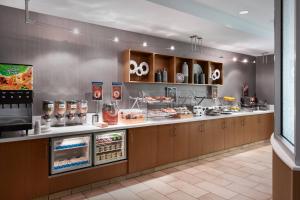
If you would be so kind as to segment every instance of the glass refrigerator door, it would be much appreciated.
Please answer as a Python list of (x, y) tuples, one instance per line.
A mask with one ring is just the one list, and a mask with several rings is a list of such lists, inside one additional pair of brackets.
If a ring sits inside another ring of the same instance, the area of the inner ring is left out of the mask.
[(91, 135), (86, 135), (82, 136), (77, 136), (60, 138), (56, 138), (52, 139), (51, 144), (52, 151), (51, 152), (51, 174), (55, 174), (91, 166)]
[(112, 162), (121, 160), (125, 160), (127, 156), (126, 155), (126, 131), (122, 130), (123, 131), (114, 131), (112, 132), (95, 134), (94, 139), (95, 144), (94, 145), (94, 164), (97, 165), (104, 164)]

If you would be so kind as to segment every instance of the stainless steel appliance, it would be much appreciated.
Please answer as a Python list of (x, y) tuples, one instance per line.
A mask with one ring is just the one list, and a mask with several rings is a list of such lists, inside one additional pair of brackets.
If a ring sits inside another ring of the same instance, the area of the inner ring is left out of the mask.
[(85, 135), (67, 137), (63, 137), (55, 138), (51, 139), (51, 174), (55, 174), (74, 170), (91, 166), (92, 162), (91, 156), (92, 154), (92, 150), (91, 146), (92, 142), (92, 138), (90, 134)]
[(115, 131), (102, 133), (94, 134), (94, 164), (96, 165), (105, 164), (113, 162), (127, 159), (126, 146), (126, 131), (124, 130), (118, 130), (120, 131)]
[(0, 63), (0, 127), (0, 133), (8, 131), (8, 132), (13, 131), (26, 130), (27, 134), (29, 129), (32, 129), (32, 110), (33, 94), (33, 90), (32, 69), (32, 65), (8, 64)]

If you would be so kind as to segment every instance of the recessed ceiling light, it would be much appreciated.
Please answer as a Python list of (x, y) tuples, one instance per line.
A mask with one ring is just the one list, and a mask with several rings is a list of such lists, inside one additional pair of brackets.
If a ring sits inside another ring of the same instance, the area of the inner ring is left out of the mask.
[(238, 13), (241, 15), (245, 15), (249, 13), (249, 11), (247, 10), (242, 10)]
[(242, 63), (243, 62), (244, 63), (248, 63), (248, 59), (243, 59)]
[(113, 41), (117, 43), (119, 42), (119, 38), (117, 37), (115, 37)]
[(80, 32), (78, 28), (74, 28), (72, 31), (73, 34), (78, 35)]
[(174, 51), (175, 50), (175, 46), (172, 45), (170, 48), (170, 50)]
[(148, 46), (147, 42), (143, 42), (142, 46), (143, 44), (143, 47), (147, 47)]
[(235, 57), (234, 56), (232, 60), (235, 62), (237, 61), (237, 58)]

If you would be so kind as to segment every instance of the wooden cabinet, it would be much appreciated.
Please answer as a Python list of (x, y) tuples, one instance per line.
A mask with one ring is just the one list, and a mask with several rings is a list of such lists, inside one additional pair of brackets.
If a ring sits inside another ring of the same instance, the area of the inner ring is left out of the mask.
[(189, 127), (190, 123), (180, 123), (182, 124), (178, 124), (174, 125), (174, 133), (173, 141), (174, 139), (173, 146), (174, 156), (173, 161), (177, 161), (184, 160), (189, 158), (189, 129), (190, 131)]
[(168, 125), (158, 126), (157, 147), (157, 164), (160, 165), (169, 163), (186, 159), (189, 157), (189, 123), (181, 123), (183, 124)]
[(216, 120), (210, 120), (205, 122), (205, 130), (203, 138), (203, 143), (204, 141), (203, 148), (203, 153), (205, 154), (214, 152), (224, 150), (224, 140), (225, 128), (224, 119)]
[(200, 156), (203, 154), (203, 137), (205, 130), (205, 123), (204, 121), (202, 122), (194, 122), (189, 124), (189, 132), (190, 130), (189, 137), (189, 157), (191, 158), (195, 157)]
[(157, 138), (157, 164), (160, 165), (169, 163), (173, 162), (173, 142), (174, 144), (173, 138), (173, 134), (174, 128), (173, 130), (173, 125), (161, 125), (163, 126), (158, 126)]
[(7, 199), (5, 200), (16, 199), (21, 200), (26, 199), (30, 199), (44, 195), (48, 194), (48, 177), (49, 173), (48, 164), (48, 139), (42, 139), (38, 140), (35, 140), (5, 143), (0, 144), (0, 156), (1, 160), (0, 165), (1, 178), (0, 189), (1, 199)]
[(210, 130), (213, 130), (213, 135), (214, 141), (213, 139), (214, 148), (214, 152), (224, 150), (224, 143), (225, 125), (225, 120), (223, 119), (219, 120), (215, 120), (215, 122), (210, 122)]
[(248, 116), (243, 118), (245, 119), (244, 126), (244, 140), (243, 144), (248, 144), (256, 141), (256, 138), (258, 130), (258, 125), (257, 120), (259, 116)]
[(240, 122), (234, 118), (228, 118), (224, 120), (225, 125), (224, 140), (224, 148), (227, 149), (235, 147), (238, 145), (237, 138), (238, 140), (238, 131), (236, 129), (236, 123), (239, 124)]
[(244, 117), (238, 117), (236, 118), (235, 119), (235, 124), (236, 140), (236, 145), (234, 146), (239, 146), (245, 144), (245, 128), (246, 118)]
[(259, 140), (265, 140), (270, 139), (271, 136), (274, 131), (274, 114), (264, 114), (259, 117), (259, 129), (260, 131)]
[(151, 168), (156, 166), (157, 154), (157, 126), (149, 126), (151, 127), (146, 127), (133, 129), (129, 129), (128, 134), (128, 153), (129, 167), (128, 169), (129, 173), (140, 171)]

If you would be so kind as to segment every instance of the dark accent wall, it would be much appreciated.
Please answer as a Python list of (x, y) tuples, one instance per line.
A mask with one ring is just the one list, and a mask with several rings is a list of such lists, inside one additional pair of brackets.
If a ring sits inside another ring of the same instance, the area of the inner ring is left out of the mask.
[(270, 104), (274, 104), (274, 92), (275, 88), (274, 67), (274, 55), (269, 55), (267, 56), (262, 57), (264, 56), (257, 57), (256, 62), (256, 93), (259, 100), (265, 101), (265, 100)]
[[(115, 29), (36, 13), (32, 13), (31, 17), (36, 23), (30, 24), (24, 24), (24, 11), (18, 9), (0, 6), (0, 62), (13, 63), (24, 63), (34, 65), (34, 114), (37, 115), (41, 114), (41, 101), (46, 99), (50, 100), (61, 99), (86, 99), (90, 100), (91, 81), (96, 80), (100, 80), (104, 81), (105, 97), (106, 102), (110, 99), (110, 86), (112, 81), (122, 81), (122, 51), (129, 48), (179, 56), (184, 56), (215, 61), (224, 62), (224, 86), (219, 87), (219, 96), (228, 95), (240, 98), (241, 92), (241, 86), (244, 81), (249, 82), (250, 92), (252, 96), (255, 92), (255, 64), (250, 63), (246, 64), (239, 62), (233, 63), (231, 58), (236, 57), (240, 60), (247, 58), (251, 61), (255, 59), (255, 57), (209, 48), (203, 48), (201, 53), (191, 53), (191, 44)], [(124, 103), (128, 95), (136, 95), (140, 89), (154, 95), (163, 94), (165, 85), (140, 85), (126, 84), (124, 90), (125, 94)], [(205, 95), (206, 91), (206, 87), (202, 86), (177, 86), (179, 93), (190, 94)], [(81, 31), (79, 35), (72, 34), (71, 30), (75, 27)], [(94, 102), (89, 101), (90, 111), (95, 111), (95, 107)], [(114, 43), (111, 39), (117, 35), (120, 39), (120, 43)], [(143, 41), (147, 41), (150, 46), (144, 49), (141, 45)], [(177, 49), (173, 52), (167, 49), (170, 45), (174, 45)]]

